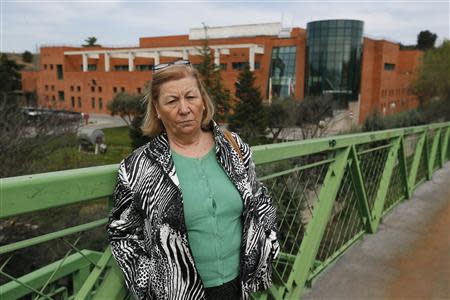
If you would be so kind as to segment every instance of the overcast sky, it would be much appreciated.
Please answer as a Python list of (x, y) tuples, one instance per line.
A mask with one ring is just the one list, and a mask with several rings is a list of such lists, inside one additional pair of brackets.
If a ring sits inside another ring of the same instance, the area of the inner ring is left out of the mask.
[(306, 24), (311, 21), (326, 19), (356, 19), (364, 21), (364, 35), (374, 38), (383, 38), (406, 44), (415, 44), (419, 31), (430, 30), (438, 35), (438, 43), (449, 38), (449, 1), (289, 1), (129, 1), (19, 1), (1, 0), (1, 36), (0, 51), (9, 52), (22, 52), (27, 49), (35, 53), (40, 45), (81, 45), (88, 35), (97, 37), (99, 44), (113, 46), (138, 46), (139, 37), (184, 34), (189, 34), (189, 28), (202, 27), (202, 21), (208, 26), (218, 26), (275, 22), (282, 22), (285, 27), (297, 27), (306, 28)]

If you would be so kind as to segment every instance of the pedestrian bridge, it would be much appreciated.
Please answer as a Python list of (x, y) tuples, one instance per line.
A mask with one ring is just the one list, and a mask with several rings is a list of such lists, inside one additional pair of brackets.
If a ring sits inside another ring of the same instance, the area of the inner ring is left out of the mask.
[[(281, 254), (273, 264), (273, 285), (269, 290), (252, 296), (256, 299), (346, 299), (397, 296), (395, 287), (387, 294), (378, 293), (381, 286), (394, 283), (412, 289), (406, 278), (393, 278), (392, 272), (375, 282), (374, 277), (360, 275), (384, 270), (379, 264), (381, 255), (390, 256), (403, 272), (410, 273), (422, 268), (429, 261), (405, 262), (409, 251), (426, 251), (426, 246), (413, 244), (420, 233), (428, 246), (440, 237), (429, 237), (444, 224), (438, 209), (445, 209), (445, 188), (448, 192), (448, 168), (444, 165), (450, 158), (450, 122), (429, 125), (260, 146), (252, 147), (259, 177), (271, 191), (274, 203), (278, 208)], [(91, 235), (96, 230), (104, 230), (116, 176), (117, 165), (96, 167), (1, 179), (1, 198), (0, 221), (22, 216), (31, 216), (38, 211), (49, 211), (82, 203), (104, 202), (105, 210), (101, 218), (32, 237), (20, 238), (15, 242), (0, 246), (0, 295), (1, 300), (13, 299), (130, 299), (120, 272), (105, 241), (105, 230), (101, 249), (85, 249), (82, 238)], [(65, 247), (65, 254), (44, 265), (33, 266), (21, 274), (12, 274), (9, 269), (20, 262), (27, 250), (37, 246), (51, 253), (56, 245)], [(387, 232), (390, 226), (401, 226), (412, 220), (418, 223), (419, 228), (414, 239), (410, 230)], [(431, 186), (426, 182), (434, 177), (441, 184)], [(437, 213), (421, 223), (421, 215), (430, 215), (431, 211)], [(413, 194), (420, 194), (421, 201), (414, 201)], [(434, 228), (430, 220), (437, 220)], [(404, 252), (395, 251), (402, 247)], [(397, 209), (403, 206), (408, 209)]]

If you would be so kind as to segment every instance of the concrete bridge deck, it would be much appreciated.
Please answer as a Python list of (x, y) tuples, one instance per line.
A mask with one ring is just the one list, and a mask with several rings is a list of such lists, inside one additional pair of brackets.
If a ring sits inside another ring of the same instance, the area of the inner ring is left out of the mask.
[(449, 220), (450, 210), (450, 162), (441, 169), (436, 171), (431, 181), (426, 182), (419, 186), (411, 198), (400, 204), (384, 218), (377, 233), (373, 235), (367, 235), (359, 241), (333, 265), (328, 268), (313, 284), (312, 289), (306, 291), (301, 300), (324, 299), (406, 299), (450, 299), (450, 224)]

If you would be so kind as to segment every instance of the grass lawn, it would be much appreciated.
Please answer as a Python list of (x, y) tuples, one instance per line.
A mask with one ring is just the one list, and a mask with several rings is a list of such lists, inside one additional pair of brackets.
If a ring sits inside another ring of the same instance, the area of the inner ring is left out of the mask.
[(130, 154), (132, 150), (131, 145), (131, 141), (128, 134), (128, 127), (118, 127), (103, 129), (105, 136), (105, 141), (107, 145), (107, 153), (95, 155), (94, 152), (78, 152), (78, 143), (75, 136), (67, 138), (62, 144), (60, 148), (49, 156), (36, 163), (38, 172), (47, 172), (70, 169), (113, 164), (117, 164), (124, 158)]

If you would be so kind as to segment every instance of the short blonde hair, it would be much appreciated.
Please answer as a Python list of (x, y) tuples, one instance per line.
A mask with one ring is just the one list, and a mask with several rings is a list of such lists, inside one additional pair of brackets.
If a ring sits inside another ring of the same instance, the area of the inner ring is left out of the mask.
[(185, 65), (171, 65), (153, 74), (153, 78), (145, 93), (144, 101), (147, 101), (147, 106), (144, 120), (141, 128), (144, 136), (154, 137), (160, 134), (164, 128), (162, 121), (157, 117), (156, 106), (160, 93), (160, 89), (163, 84), (170, 81), (182, 79), (190, 76), (195, 79), (199, 88), (205, 108), (202, 119), (201, 127), (206, 130), (214, 116), (214, 105), (211, 98), (208, 94), (198, 71), (193, 67)]

